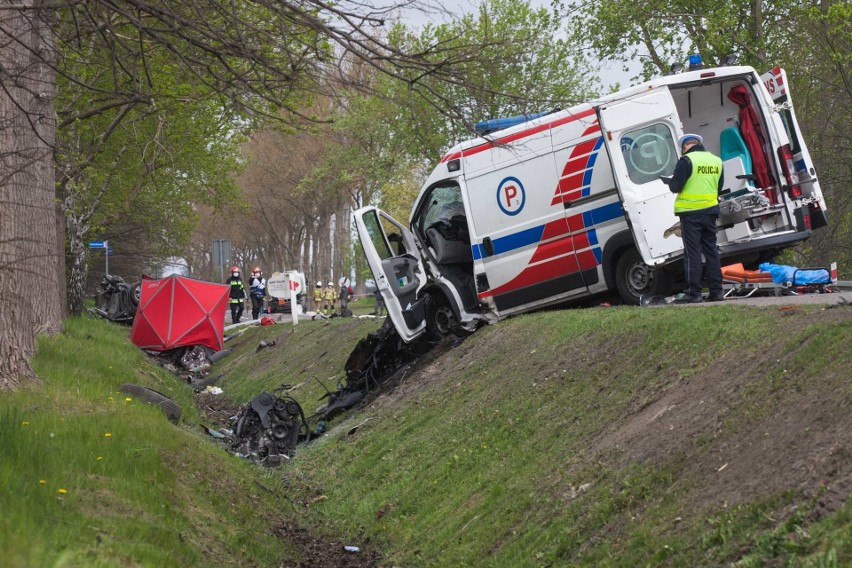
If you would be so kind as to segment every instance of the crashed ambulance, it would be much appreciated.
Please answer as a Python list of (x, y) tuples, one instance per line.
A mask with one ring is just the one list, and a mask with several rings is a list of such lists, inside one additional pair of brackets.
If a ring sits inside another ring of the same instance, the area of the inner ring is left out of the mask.
[(355, 211), (358, 235), (391, 319), (405, 342), (428, 332), (439, 335), (549, 305), (571, 301), (615, 289), (626, 303), (637, 303), (641, 293), (667, 294), (682, 275), (682, 241), (673, 207), (675, 197), (660, 177), (670, 176), (680, 155), (676, 142), (684, 132), (702, 134), (705, 148), (723, 159), (724, 188), (720, 196), (718, 243), (723, 261), (755, 264), (807, 239), (812, 230), (827, 224), (826, 207), (812, 162), (796, 121), (784, 70), (777, 68), (761, 76), (751, 66), (705, 68), (659, 78), (597, 100), (528, 120), (517, 116), (519, 124), (461, 143), (448, 152), (428, 178), (414, 204), (407, 227), (373, 206)]

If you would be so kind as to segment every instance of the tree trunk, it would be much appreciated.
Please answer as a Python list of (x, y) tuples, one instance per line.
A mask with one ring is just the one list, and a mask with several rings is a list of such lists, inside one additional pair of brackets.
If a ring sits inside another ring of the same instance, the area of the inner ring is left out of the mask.
[(82, 229), (73, 222), (69, 222), (69, 253), (71, 264), (68, 280), (67, 295), (67, 303), (69, 313), (78, 315), (82, 313), (85, 293), (85, 286), (89, 272), (89, 257)]
[[(55, 76), (49, 63), (54, 57), (50, 29), (43, 18), (46, 13), (29, 10), (0, 10), (0, 82), (4, 87), (0, 94), (0, 245), (0, 388), (13, 388), (23, 381), (36, 378), (29, 361), (35, 351), (35, 336), (40, 333), (54, 333), (60, 331), (63, 312), (62, 261), (58, 246), (53, 160), (56, 119), (52, 104)], [(3, 3), (28, 9), (38, 5), (39, 0)]]

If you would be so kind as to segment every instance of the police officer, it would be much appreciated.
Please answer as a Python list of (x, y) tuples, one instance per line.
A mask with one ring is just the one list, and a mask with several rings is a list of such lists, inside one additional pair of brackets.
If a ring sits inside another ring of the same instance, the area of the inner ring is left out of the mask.
[(321, 281), (317, 281), (314, 291), (314, 298), (313, 296), (314, 304), (314, 309), (316, 313), (321, 313), (323, 304), (323, 290)]
[(335, 302), (337, 295), (333, 282), (329, 280), (323, 294), (324, 304), (324, 310), (323, 310), (326, 315), (331, 316), (334, 312)]
[(230, 287), (229, 298), (228, 302), (230, 306), (233, 324), (239, 323), (243, 312), (246, 293), (244, 284), (240, 277), (240, 271), (239, 267), (235, 266), (231, 268), (231, 275), (226, 282)]
[(256, 320), (262, 310), (263, 302), (266, 292), (266, 281), (262, 274), (262, 271), (260, 267), (254, 267), (249, 281), (250, 295), (252, 306), (252, 318)]
[(679, 302), (692, 303), (702, 302), (702, 252), (706, 260), (706, 277), (710, 292), (707, 301), (723, 301), (721, 266), (717, 245), (716, 222), (719, 215), (718, 195), (723, 186), (722, 163), (720, 158), (704, 149), (702, 136), (695, 134), (685, 134), (679, 140), (682, 156), (675, 166), (673, 177), (668, 183), (670, 191), (677, 194), (674, 207), (675, 213), (680, 219), (684, 251), (684, 270), (688, 287), (686, 294)]

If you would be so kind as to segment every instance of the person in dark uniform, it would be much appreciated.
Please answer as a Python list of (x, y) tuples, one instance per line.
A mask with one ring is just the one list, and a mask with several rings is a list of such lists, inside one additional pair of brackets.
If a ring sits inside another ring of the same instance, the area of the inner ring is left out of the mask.
[(375, 307), (374, 314), (377, 316), (387, 315), (387, 312), (384, 298), (377, 287), (374, 293), (375, 297)]
[(246, 296), (245, 286), (240, 277), (240, 271), (239, 267), (235, 266), (231, 268), (231, 275), (226, 282), (230, 287), (229, 298), (228, 302), (230, 306), (233, 324), (239, 323), (244, 309), (244, 300)]
[(262, 309), (264, 298), (266, 294), (266, 279), (262, 276), (262, 271), (260, 267), (255, 267), (252, 272), (252, 275), (249, 281), (249, 285), (252, 308), (252, 319), (257, 319)]
[(679, 141), (683, 155), (675, 166), (674, 173), (668, 184), (670, 191), (677, 194), (674, 207), (675, 213), (680, 219), (681, 231), (684, 247), (684, 270), (688, 287), (685, 297), (677, 301), (685, 303), (702, 302), (702, 252), (706, 261), (706, 277), (709, 287), (708, 301), (720, 301), (724, 299), (720, 259), (717, 247), (717, 233), (716, 222), (720, 212), (718, 197), (723, 185), (722, 160), (704, 149), (702, 136), (695, 134), (684, 134)]

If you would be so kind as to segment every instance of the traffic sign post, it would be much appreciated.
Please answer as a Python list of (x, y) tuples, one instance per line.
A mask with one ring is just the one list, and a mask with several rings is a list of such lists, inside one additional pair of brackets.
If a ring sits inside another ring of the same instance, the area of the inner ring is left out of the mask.
[[(217, 266), (219, 273), (219, 280), (224, 282), (224, 269), (223, 267), (231, 262), (231, 241), (227, 239), (218, 239), (213, 240), (212, 261), (213, 266)], [(214, 277), (212, 273), (210, 277)]]
[(90, 241), (88, 247), (91, 249), (103, 249), (105, 254), (105, 274), (109, 275), (109, 257), (112, 252), (112, 248), (108, 244), (108, 240), (96, 240), (94, 241)]

